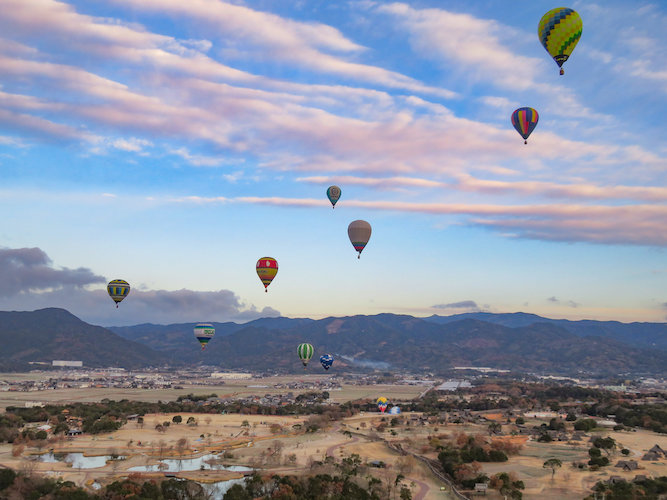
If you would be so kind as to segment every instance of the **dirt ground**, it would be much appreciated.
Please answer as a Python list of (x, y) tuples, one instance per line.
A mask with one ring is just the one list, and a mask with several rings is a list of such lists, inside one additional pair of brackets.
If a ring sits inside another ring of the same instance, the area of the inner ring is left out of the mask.
[[(582, 470), (572, 467), (572, 461), (589, 462), (588, 450), (592, 445), (586, 440), (577, 444), (568, 444), (556, 442), (549, 443), (527, 442), (518, 456), (511, 457), (508, 462), (482, 464), (485, 474), (491, 475), (500, 472), (514, 472), (526, 485), (523, 496), (526, 500), (548, 499), (579, 500), (589, 493), (596, 482), (606, 480), (613, 475), (618, 475), (630, 481), (639, 473), (654, 477), (667, 475), (667, 460), (653, 463), (640, 460), (641, 456), (654, 445), (667, 446), (667, 437), (644, 429), (634, 432), (597, 432), (590, 435), (611, 436), (618, 442), (618, 449), (609, 456), (610, 466), (604, 467), (597, 471)], [(624, 472), (614, 465), (620, 460), (637, 460), (640, 470)], [(544, 463), (548, 458), (556, 458), (562, 461), (562, 467), (556, 470), (553, 479), (551, 469), (542, 468)], [(625, 447), (632, 451), (628, 457), (622, 455), (619, 450)]]
[[(395, 464), (399, 456), (382, 443), (374, 442), (356, 433), (356, 427), (366, 422), (366, 431), (380, 422), (383, 416), (377, 413), (356, 416), (322, 431), (307, 434), (293, 426), (304, 422), (307, 417), (244, 415), (232, 414), (219, 415), (172, 413), (145, 415), (143, 428), (135, 422), (129, 422), (117, 432), (95, 436), (83, 435), (53, 443), (41, 450), (27, 448), (18, 456), (13, 456), (11, 445), (0, 445), (0, 464), (17, 469), (40, 471), (83, 485), (89, 485), (94, 481), (105, 483), (127, 475), (129, 467), (157, 465), (161, 459), (198, 457), (212, 452), (229, 451), (234, 457), (224, 460), (225, 465), (243, 465), (283, 473), (293, 473), (310, 467), (313, 461), (324, 461), (328, 453), (338, 460), (355, 453), (365, 462), (377, 460), (387, 463), (387, 468), (369, 468), (368, 472), (378, 477), (385, 483), (393, 483), (398, 473)], [(50, 450), (59, 453), (82, 452), (86, 456), (118, 454), (128, 458), (93, 469), (79, 469), (62, 462), (48, 463), (29, 460), (30, 455)], [(415, 500), (449, 499), (448, 493), (440, 491), (441, 483), (420, 463), (415, 463), (412, 469), (404, 474), (403, 484), (411, 488)], [(218, 481), (241, 477), (243, 473), (208, 469), (204, 471), (178, 472), (177, 476), (202, 481)], [(158, 423), (171, 422), (174, 415), (181, 415), (183, 424), (171, 424), (163, 434), (154, 428)], [(182, 439), (187, 439), (185, 449), (179, 454), (177, 443)], [(278, 424), (283, 429), (277, 434), (272, 433), (271, 424)], [(197, 426), (190, 426), (185, 423), (190, 416), (196, 418)], [(355, 434), (351, 437), (341, 431), (355, 429)], [(163, 473), (141, 473), (146, 477)], [(280, 460), (274, 461), (278, 448)], [(287, 459), (293, 454), (293, 461)]]

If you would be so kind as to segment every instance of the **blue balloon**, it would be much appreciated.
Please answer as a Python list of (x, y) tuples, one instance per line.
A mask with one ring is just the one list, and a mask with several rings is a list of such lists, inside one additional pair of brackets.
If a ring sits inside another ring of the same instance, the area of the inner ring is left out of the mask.
[(326, 370), (327, 370), (332, 366), (334, 359), (332, 355), (330, 354), (326, 354), (320, 357), (320, 362), (324, 368)]
[(389, 414), (394, 415), (400, 414), (401, 412), (400, 407), (396, 406), (394, 406), (389, 410)]

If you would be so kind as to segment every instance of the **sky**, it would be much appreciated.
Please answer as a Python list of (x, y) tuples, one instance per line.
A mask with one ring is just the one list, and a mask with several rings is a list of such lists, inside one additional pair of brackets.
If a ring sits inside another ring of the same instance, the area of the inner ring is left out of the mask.
[[(247, 1), (199, 0), (0, 0), (0, 310), (27, 310), (62, 306), (85, 321), (103, 326), (204, 321), (248, 321), (262, 316), (323, 317), (387, 312), (423, 316), (482, 311), (499, 313), (522, 311), (557, 318), (664, 322), (667, 318), (667, 31), (667, 6), (664, 2), (574, 1), (569, 4), (583, 19), (583, 34), (562, 75), (537, 38), (537, 24), (544, 13), (560, 5), (542, 1), (353, 0)], [(537, 109), (540, 119), (526, 146), (510, 123), (511, 112), (524, 105)], [(359, 260), (348, 238), (347, 225), (358, 218), (370, 222), (373, 233)], [(264, 255), (278, 259), (279, 273), (265, 293), (254, 266)], [(133, 289), (117, 310), (106, 293), (106, 282), (125, 278)], [(333, 210), (325, 195), (328, 185), (340, 185), (343, 196)]]

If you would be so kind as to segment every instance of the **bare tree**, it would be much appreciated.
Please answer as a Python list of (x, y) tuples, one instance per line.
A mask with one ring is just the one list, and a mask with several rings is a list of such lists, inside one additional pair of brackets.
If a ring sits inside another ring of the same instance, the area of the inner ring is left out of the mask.
[(158, 456), (159, 460), (163, 460), (165, 453), (167, 449), (167, 444), (164, 440), (160, 440), (158, 443)]
[(189, 442), (187, 438), (180, 438), (176, 443), (176, 449), (180, 459), (182, 460), (185, 450), (189, 448)]

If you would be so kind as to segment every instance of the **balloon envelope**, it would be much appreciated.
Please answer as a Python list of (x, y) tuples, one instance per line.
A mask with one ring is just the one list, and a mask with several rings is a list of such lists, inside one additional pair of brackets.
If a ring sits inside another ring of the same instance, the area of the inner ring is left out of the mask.
[(278, 266), (277, 262), (274, 258), (268, 257), (262, 257), (257, 261), (256, 266), (256, 270), (257, 274), (265, 287), (265, 291), (269, 291), (267, 288), (277, 274), (278, 270)]
[(359, 253), (358, 257), (360, 257), (361, 253), (370, 239), (372, 230), (370, 224), (363, 220), (355, 220), (348, 225), (348, 235), (351, 242), (355, 249)]
[(511, 119), (512, 124), (517, 131), (524, 139), (525, 142), (535, 128), (538, 122), (539, 117), (537, 112), (535, 109), (528, 107), (517, 108), (512, 114)]
[(298, 345), (297, 349), (297, 353), (305, 368), (312, 357), (314, 352), (313, 346), (308, 343), (303, 343)]
[(327, 196), (332, 205), (332, 207), (335, 207), (336, 202), (338, 201), (341, 195), (341, 190), (338, 186), (332, 185), (327, 190)]
[(214, 336), (215, 332), (213, 325), (209, 324), (202, 323), (198, 324), (194, 327), (194, 336), (200, 343), (203, 351), (212, 337)]
[(325, 370), (327, 370), (332, 366), (334, 359), (332, 355), (330, 354), (326, 354), (320, 357), (320, 362)]
[(394, 406), (389, 410), (389, 414), (393, 415), (397, 415), (401, 413), (400, 407), (396, 406)]
[(560, 7), (548, 11), (541, 19), (538, 25), (538, 36), (543, 46), (552, 57), (561, 69), (561, 76), (563, 73), (562, 66), (568, 59), (579, 40), (582, 34), (583, 24), (581, 19), (577, 12), (572, 9), (564, 7)]
[(108, 283), (107, 290), (109, 295), (114, 301), (117, 307), (120, 302), (129, 294), (130, 290), (130, 285), (125, 280), (117, 279)]

